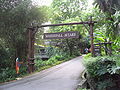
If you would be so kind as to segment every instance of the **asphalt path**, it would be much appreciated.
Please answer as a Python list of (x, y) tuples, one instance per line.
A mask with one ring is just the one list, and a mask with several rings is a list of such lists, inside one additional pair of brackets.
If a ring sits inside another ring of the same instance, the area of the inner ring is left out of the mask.
[(0, 90), (76, 90), (77, 86), (81, 79), (80, 80), (80, 76), (84, 69), (84, 67), (82, 63), (82, 56), (75, 58), (71, 60), (61, 64), (48, 69), (42, 71), (26, 77), (21, 79), (22, 80), (19, 80), (3, 84), (0, 85)]

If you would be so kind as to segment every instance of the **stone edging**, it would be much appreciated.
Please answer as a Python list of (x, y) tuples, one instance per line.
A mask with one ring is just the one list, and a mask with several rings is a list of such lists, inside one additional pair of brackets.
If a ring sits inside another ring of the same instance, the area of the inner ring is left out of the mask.
[(80, 82), (77, 87), (78, 88), (86, 88), (87, 84), (87, 79), (85, 77), (86, 70), (84, 70), (81, 75), (82, 80)]

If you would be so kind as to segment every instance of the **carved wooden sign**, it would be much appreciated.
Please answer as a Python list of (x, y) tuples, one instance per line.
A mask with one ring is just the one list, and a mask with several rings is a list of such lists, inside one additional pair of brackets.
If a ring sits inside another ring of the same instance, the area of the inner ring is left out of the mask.
[(73, 38), (79, 38), (79, 32), (75, 31), (68, 31), (70, 32), (66, 32), (52, 33), (44, 33), (44, 39), (60, 39)]

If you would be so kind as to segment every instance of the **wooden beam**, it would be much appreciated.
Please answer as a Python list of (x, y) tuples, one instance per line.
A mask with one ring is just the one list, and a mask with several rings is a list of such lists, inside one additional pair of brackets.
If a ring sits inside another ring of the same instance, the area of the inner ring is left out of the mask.
[(79, 22), (67, 23), (54, 24), (43, 25), (39, 26), (36, 27), (39, 28), (44, 27), (57, 26), (72, 25), (85, 24), (98, 23), (95, 21), (91, 21), (93, 22), (87, 21), (85, 22)]

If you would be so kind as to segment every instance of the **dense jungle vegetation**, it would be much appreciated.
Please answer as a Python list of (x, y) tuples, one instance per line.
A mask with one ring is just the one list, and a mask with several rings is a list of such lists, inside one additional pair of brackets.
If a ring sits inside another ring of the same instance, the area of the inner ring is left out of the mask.
[[(51, 24), (63, 23), (76, 22), (88, 21), (90, 20), (90, 16), (92, 16), (94, 21), (98, 21), (97, 22), (94, 26), (94, 43), (111, 42), (113, 42), (112, 47), (113, 61), (117, 59), (117, 61), (115, 61), (116, 65), (113, 62), (114, 69), (118, 69), (119, 65), (119, 58), (120, 46), (120, 1), (118, 0), (93, 0), (93, 5), (91, 6), (88, 1), (89, 0), (53, 0), (52, 4), (49, 6), (37, 6), (33, 4), (31, 0), (0, 0), (0, 62), (0, 82), (8, 81), (10, 80), (14, 80), (19, 75), (16, 75), (15, 68), (15, 61), (18, 56), (22, 62), (24, 62), (21, 66), (20, 73), (19, 77), (27, 74), (26, 69), (27, 71), (27, 64), (28, 42), (28, 33), (27, 28), (30, 26), (34, 26), (44, 24), (47, 22), (51, 22)], [(75, 39), (65, 39), (57, 40), (59, 39), (50, 40), (46, 40), (42, 39), (44, 31), (46, 31), (44, 28), (39, 29), (36, 35), (36, 44), (51, 48), (49, 52), (51, 58), (46, 61), (43, 61), (38, 58), (36, 58), (35, 63), (36, 70), (44, 69), (44, 68), (55, 65), (68, 60), (76, 56), (78, 56), (84, 53), (84, 49), (87, 48), (85, 47), (90, 48), (90, 42), (89, 25), (75, 25), (71, 26), (67, 26), (51, 27), (47, 31), (48, 32), (52, 33), (59, 32), (74, 31), (78, 31), (79, 33), (79, 38)], [(114, 71), (97, 72), (97, 74), (93, 72), (95, 68), (89, 66), (97, 63), (101, 63), (101, 59), (97, 57), (96, 62), (86, 64), (87, 66), (85, 67), (90, 67), (88, 71), (92, 77), (102, 75), (106, 72), (108, 72), (113, 73)], [(52, 42), (46, 46), (45, 42)], [(102, 53), (104, 57), (105, 55), (104, 50), (102, 50)], [(105, 57), (108, 61), (108, 59), (111, 56)], [(114, 56), (116, 57), (114, 60)], [(100, 66), (95, 66), (98, 67)]]

